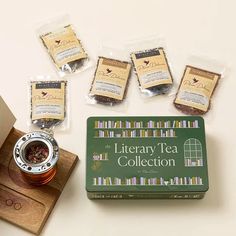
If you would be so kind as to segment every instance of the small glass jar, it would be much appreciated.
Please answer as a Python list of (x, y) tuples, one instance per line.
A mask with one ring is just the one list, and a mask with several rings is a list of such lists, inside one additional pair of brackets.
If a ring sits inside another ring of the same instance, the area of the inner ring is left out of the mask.
[(42, 131), (33, 131), (35, 132), (28, 133), (21, 137), (16, 143), (13, 152), (13, 156), (17, 166), (18, 166), (25, 180), (29, 183), (35, 185), (42, 185), (46, 184), (53, 179), (56, 173), (56, 164), (58, 160), (59, 156), (59, 147), (56, 141), (49, 133)]

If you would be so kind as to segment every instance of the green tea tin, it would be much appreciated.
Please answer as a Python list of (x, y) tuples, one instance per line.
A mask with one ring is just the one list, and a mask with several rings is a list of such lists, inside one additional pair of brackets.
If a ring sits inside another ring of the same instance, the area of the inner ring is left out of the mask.
[(88, 198), (93, 199), (130, 199), (157, 198), (180, 199), (198, 199), (203, 198), (208, 188), (207, 154), (206, 147), (204, 121), (202, 117), (196, 116), (177, 116), (175, 117), (90, 117), (87, 121), (87, 155), (86, 178), (86, 187)]

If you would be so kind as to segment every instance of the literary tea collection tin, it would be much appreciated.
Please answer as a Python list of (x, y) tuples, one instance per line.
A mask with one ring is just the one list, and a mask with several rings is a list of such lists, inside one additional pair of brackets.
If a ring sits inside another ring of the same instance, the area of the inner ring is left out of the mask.
[(90, 117), (87, 121), (87, 157), (86, 184), (87, 194), (90, 199), (106, 199), (157, 198), (180, 199), (199, 199), (203, 197), (208, 188), (207, 153), (206, 149), (204, 119), (198, 116), (179, 116), (177, 117)]

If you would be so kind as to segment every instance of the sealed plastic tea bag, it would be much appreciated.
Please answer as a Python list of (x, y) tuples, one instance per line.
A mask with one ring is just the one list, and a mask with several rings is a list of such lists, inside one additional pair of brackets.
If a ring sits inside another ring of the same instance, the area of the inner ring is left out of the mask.
[(35, 80), (30, 82), (30, 90), (31, 112), (30, 116), (31, 120), (31, 124), (36, 126), (42, 129), (54, 129), (57, 125), (64, 129), (66, 127), (68, 119), (67, 103), (66, 98), (67, 100), (67, 81), (43, 80)]
[(90, 65), (88, 56), (84, 49), (84, 48), (73, 27), (69, 20), (69, 18), (67, 15), (60, 18), (51, 21), (39, 27), (37, 31), (40, 38), (43, 44), (51, 58), (58, 71), (60, 76), (63, 76), (67, 74), (72, 74), (76, 72), (82, 71)]
[(172, 75), (166, 54), (164, 47), (163, 39), (153, 37), (151, 38), (147, 38), (139, 41), (135, 41), (127, 45), (136, 75), (138, 80), (139, 86), (141, 92), (144, 97), (151, 97), (156, 95), (165, 94), (171, 90), (173, 83), (173, 79)]
[(219, 81), (223, 76), (225, 69), (225, 67), (217, 62), (209, 59), (206, 59), (195, 56), (191, 56), (188, 60), (188, 63), (185, 68), (178, 90), (174, 101), (174, 105), (177, 109), (186, 114), (191, 115), (202, 115), (206, 113), (210, 110), (212, 96), (216, 88)]
[[(119, 56), (120, 54), (113, 53), (112, 49), (108, 49), (106, 48), (104, 53), (101, 52), (97, 62), (97, 66), (95, 71), (94, 76), (89, 93), (88, 98), (90, 104), (100, 104), (112, 106), (123, 103), (126, 97), (127, 90), (130, 77), (131, 69), (131, 64), (127, 61), (123, 60), (123, 58)], [(109, 54), (108, 50), (111, 50)]]

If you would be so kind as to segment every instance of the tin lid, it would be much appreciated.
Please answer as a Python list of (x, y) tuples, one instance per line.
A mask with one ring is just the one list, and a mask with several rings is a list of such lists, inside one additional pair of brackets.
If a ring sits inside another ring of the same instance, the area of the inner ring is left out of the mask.
[(28, 133), (23, 136), (19, 139), (15, 145), (13, 152), (14, 159), (18, 167), (24, 172), (31, 174), (41, 174), (46, 172), (53, 168), (57, 162), (59, 157), (59, 147), (55, 139), (51, 135), (46, 132), (40, 131), (33, 131), (35, 132)]
[(204, 120), (201, 116), (146, 117), (90, 117), (87, 121), (87, 159), (86, 182), (86, 188), (88, 192), (140, 192), (153, 193), (176, 192), (206, 192), (208, 188), (207, 154), (205, 136)]

